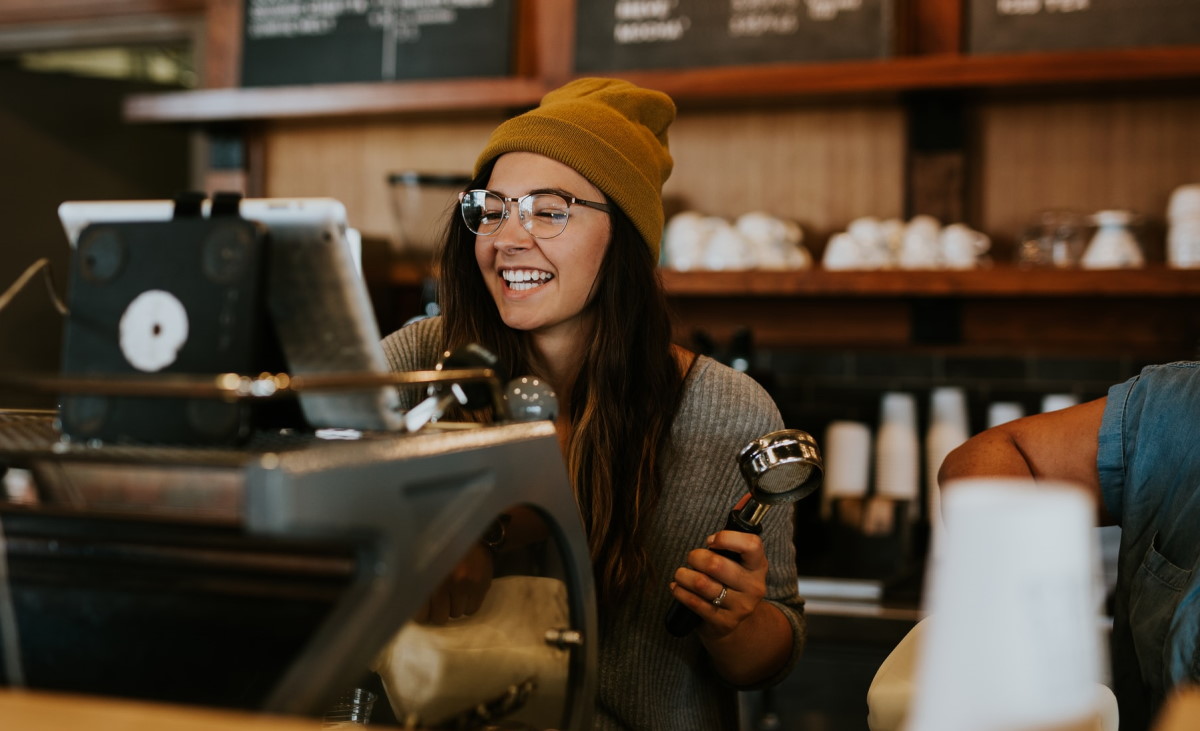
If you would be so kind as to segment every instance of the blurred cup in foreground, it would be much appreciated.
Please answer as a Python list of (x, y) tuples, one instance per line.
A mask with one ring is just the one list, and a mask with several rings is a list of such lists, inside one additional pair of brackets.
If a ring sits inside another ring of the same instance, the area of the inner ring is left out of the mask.
[(915, 693), (907, 731), (1012, 731), (1018, 729), (1099, 729), (1105, 659), (1096, 601), (1100, 593), (1094, 500), (1082, 488), (1069, 484), (1002, 478), (956, 480), (947, 484), (942, 497), (944, 528), (942, 552), (930, 568), (926, 604), (930, 617), (917, 664)]

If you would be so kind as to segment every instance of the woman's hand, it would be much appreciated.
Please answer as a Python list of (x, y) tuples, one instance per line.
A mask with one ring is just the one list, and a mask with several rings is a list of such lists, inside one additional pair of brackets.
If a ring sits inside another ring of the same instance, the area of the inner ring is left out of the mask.
[[(790, 623), (781, 610), (765, 600), (768, 563), (762, 539), (759, 535), (729, 530), (723, 530), (707, 538), (706, 548), (692, 550), (687, 556), (687, 566), (677, 569), (670, 587), (673, 596), (699, 616), (702, 622), (696, 633), (710, 655), (716, 670), (730, 683), (739, 686), (750, 686), (774, 675), (786, 664), (792, 653), (794, 638)], [(727, 558), (710, 549), (722, 549), (738, 554), (741, 561)], [(751, 496), (746, 495), (734, 509), (739, 510)]]
[(494, 573), (494, 563), (491, 551), (480, 543), (475, 543), (414, 616), (414, 621), (438, 625), (445, 624), (448, 620), (471, 615), (478, 611), (490, 587)]
[[(687, 556), (687, 565), (676, 570), (671, 588), (674, 597), (698, 615), (703, 622), (698, 630), (702, 639), (717, 640), (733, 632), (756, 611), (765, 596), (768, 563), (761, 538), (757, 535), (724, 529), (706, 539), (707, 548), (693, 549)], [(740, 555), (740, 563), (708, 549), (724, 549)]]

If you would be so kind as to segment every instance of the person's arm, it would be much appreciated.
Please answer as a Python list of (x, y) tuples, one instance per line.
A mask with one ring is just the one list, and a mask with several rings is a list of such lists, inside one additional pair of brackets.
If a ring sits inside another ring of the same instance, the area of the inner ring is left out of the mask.
[(938, 483), (943, 487), (959, 478), (998, 476), (1033, 478), (1037, 480), (1060, 480), (1082, 485), (1096, 499), (1101, 524), (1110, 524), (1101, 497), (1097, 465), (1098, 435), (1107, 400), (1103, 398), (1061, 410), (1030, 416), (991, 428), (974, 436), (945, 457), (938, 474)]
[[(766, 595), (768, 562), (761, 537), (752, 534), (725, 530), (710, 536), (705, 549), (696, 549), (687, 554), (688, 565), (677, 570), (670, 588), (674, 597), (698, 615), (703, 622), (696, 631), (709, 654), (716, 670), (727, 681), (736, 686), (750, 686), (772, 676), (782, 668), (792, 655), (793, 631), (790, 623), (779, 609), (763, 599)], [(740, 555), (740, 563), (707, 549), (727, 549)], [(725, 595), (719, 607), (711, 603), (725, 588)]]

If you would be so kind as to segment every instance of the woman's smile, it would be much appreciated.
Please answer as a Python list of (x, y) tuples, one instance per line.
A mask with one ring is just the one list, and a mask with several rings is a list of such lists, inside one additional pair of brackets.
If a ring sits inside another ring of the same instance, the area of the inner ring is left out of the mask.
[(540, 287), (554, 278), (553, 274), (543, 270), (528, 268), (512, 268), (501, 270), (500, 274), (509, 291), (520, 292), (528, 291)]

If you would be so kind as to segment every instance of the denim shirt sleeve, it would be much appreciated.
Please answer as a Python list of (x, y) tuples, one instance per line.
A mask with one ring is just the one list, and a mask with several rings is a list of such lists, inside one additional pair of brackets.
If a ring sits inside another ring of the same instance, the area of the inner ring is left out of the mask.
[(1138, 376), (1110, 389), (1098, 439), (1097, 465), (1104, 505), (1122, 528), (1114, 632), (1114, 671), (1135, 663), (1141, 687), (1149, 693), (1150, 708), (1154, 708), (1169, 689), (1182, 681), (1200, 682), (1200, 575), (1196, 565), (1200, 550), (1200, 362), (1181, 362), (1145, 368)]
[(1200, 479), (1200, 445), (1194, 437), (1200, 437), (1200, 360), (1145, 367), (1138, 376), (1110, 388), (1098, 439), (1097, 464), (1102, 495), (1107, 510), (1126, 531), (1154, 518), (1159, 510)]

